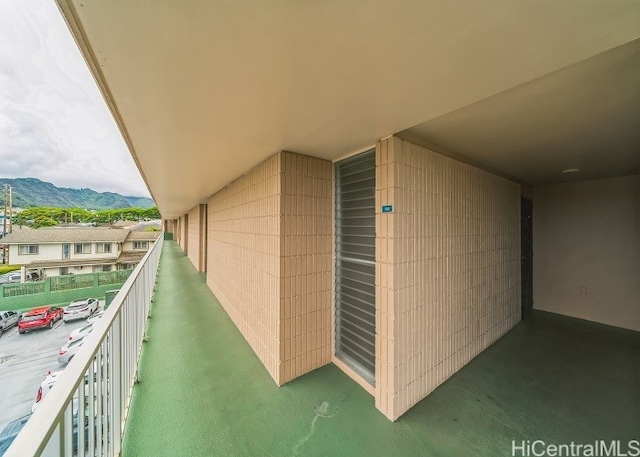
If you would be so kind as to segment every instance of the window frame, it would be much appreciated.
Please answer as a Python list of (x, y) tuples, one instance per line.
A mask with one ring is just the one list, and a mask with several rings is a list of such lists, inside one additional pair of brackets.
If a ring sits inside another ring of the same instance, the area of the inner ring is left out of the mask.
[(149, 248), (149, 241), (133, 241), (133, 249), (136, 250), (148, 250)]
[[(19, 245), (18, 246), (18, 255), (38, 255), (39, 253), (39, 245), (35, 244), (21, 244)], [(29, 252), (23, 252), (23, 248), (27, 248)], [(33, 250), (30, 248), (34, 248), (35, 252), (30, 252)]]
[[(91, 254), (92, 252), (92, 244), (90, 243), (74, 243), (74, 255), (80, 255)], [(85, 252), (83, 248), (87, 246), (88, 246), (88, 252)], [(82, 247), (80, 251), (79, 252), (78, 247)]]
[[(99, 254), (112, 253), (112, 243), (96, 243), (96, 254)], [(108, 246), (108, 249), (104, 249), (107, 248)]]

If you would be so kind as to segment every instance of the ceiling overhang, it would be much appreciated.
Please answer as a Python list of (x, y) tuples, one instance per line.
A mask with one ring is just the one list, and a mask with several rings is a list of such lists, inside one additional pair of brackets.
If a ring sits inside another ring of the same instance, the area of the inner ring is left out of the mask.
[[(511, 128), (508, 106), (543, 117), (545, 110), (558, 108), (549, 97), (555, 97), (564, 87), (583, 86), (571, 93), (588, 94), (589, 87), (562, 71), (623, 47), (637, 63), (637, 45), (624, 46), (640, 37), (640, 4), (621, 0), (570, 2), (546, 1), (467, 1), (457, 2), (351, 0), (342, 2), (258, 1), (219, 1), (194, 0), (187, 2), (58, 0), (58, 4), (92, 71), (164, 219), (180, 216), (264, 159), (284, 149), (333, 160), (366, 147), (391, 134), (415, 127), (414, 133), (442, 141), (446, 147), (462, 149), (461, 154), (491, 154), (494, 145), (485, 139), (485, 151), (472, 147), (478, 136), (472, 129), (479, 115), (486, 129), (487, 112), (495, 113), (493, 125)], [(638, 94), (637, 79), (627, 74), (625, 93)], [(536, 140), (533, 127), (514, 149), (527, 150), (523, 143)], [(597, 123), (597, 119), (574, 123), (576, 130)], [(504, 136), (500, 148), (508, 149), (509, 135)], [(563, 119), (581, 113), (562, 111)], [(610, 73), (601, 85), (616, 81)], [(543, 83), (558, 74), (559, 81)], [(611, 115), (612, 126), (621, 113)], [(581, 137), (577, 130), (569, 136)]]

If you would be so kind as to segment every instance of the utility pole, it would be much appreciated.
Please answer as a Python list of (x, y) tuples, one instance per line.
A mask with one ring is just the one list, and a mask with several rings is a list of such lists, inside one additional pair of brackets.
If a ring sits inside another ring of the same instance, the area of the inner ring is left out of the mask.
[(4, 183), (3, 188), (3, 201), (4, 205), (3, 220), (3, 229), (2, 233), (3, 237), (7, 234), (7, 220), (6, 220), (8, 205), (8, 185)]
[[(4, 205), (3, 220), (2, 239), (6, 236), (7, 232), (7, 221), (8, 195), (8, 185), (4, 183), (3, 188), (3, 201)], [(2, 243), (2, 255), (3, 253), (2, 260), (3, 264), (7, 262), (6, 244)]]
[(9, 233), (12, 233), (13, 208), (12, 203), (12, 188), (13, 187), (9, 186), (9, 217), (10, 215), (9, 224)]

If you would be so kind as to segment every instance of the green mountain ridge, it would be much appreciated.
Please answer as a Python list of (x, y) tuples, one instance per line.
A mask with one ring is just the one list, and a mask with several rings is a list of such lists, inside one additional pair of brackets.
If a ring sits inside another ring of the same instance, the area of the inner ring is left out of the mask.
[(97, 192), (88, 188), (75, 189), (71, 188), (62, 188), (36, 178), (0, 178), (0, 205), (4, 206), (2, 187), (5, 183), (12, 187), (12, 199), (14, 207), (26, 208), (40, 206), (45, 206), (69, 208), (77, 207), (89, 210), (117, 209), (134, 207), (147, 208), (155, 206), (153, 200), (146, 197), (124, 196), (120, 194), (111, 192)]

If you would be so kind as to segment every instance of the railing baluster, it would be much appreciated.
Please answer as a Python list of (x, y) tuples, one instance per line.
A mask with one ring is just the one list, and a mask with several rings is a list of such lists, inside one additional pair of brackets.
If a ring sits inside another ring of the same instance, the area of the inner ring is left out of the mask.
[(134, 382), (138, 379), (138, 370), (143, 340), (146, 336), (146, 321), (148, 316), (164, 239), (162, 234), (126, 281), (103, 316), (94, 326), (94, 331), (85, 337), (82, 347), (58, 379), (55, 386), (43, 401), (7, 451), (4, 457), (85, 455), (94, 456), (114, 456), (120, 454), (125, 422), (128, 415)]

